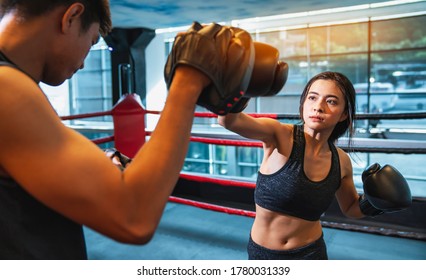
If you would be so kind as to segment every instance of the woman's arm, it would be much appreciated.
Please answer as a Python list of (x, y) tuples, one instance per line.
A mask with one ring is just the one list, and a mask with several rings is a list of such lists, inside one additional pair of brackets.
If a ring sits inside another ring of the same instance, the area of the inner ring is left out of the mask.
[(340, 161), (342, 176), (340, 188), (336, 191), (336, 197), (341, 210), (344, 215), (351, 218), (360, 218), (364, 217), (360, 210), (358, 201), (359, 195), (356, 190), (354, 183), (353, 176), (353, 170), (351, 161), (348, 155), (342, 150), (338, 148)]
[(267, 143), (276, 142), (276, 134), (283, 125), (276, 120), (268, 118), (255, 118), (247, 114), (240, 112), (242, 113), (230, 113), (224, 116), (218, 116), (218, 123), (225, 128), (247, 138), (261, 141)]

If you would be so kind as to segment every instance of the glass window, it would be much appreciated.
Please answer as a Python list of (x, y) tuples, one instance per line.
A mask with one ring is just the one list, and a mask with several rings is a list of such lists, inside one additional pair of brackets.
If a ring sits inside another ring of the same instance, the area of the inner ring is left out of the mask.
[(308, 59), (307, 40), (307, 29), (296, 29), (294, 30), (287, 30), (252, 34), (256, 41), (263, 42), (272, 45), (278, 49), (282, 59), (288, 63), (290, 69), (288, 79), (285, 88), (278, 94), (296, 94), (300, 95), (308, 78), (308, 64), (307, 57)]
[(245, 147), (239, 147), (237, 148), (238, 170), (238, 176), (240, 176), (246, 178), (254, 178), (257, 176), (257, 172), (259, 168), (258, 165), (258, 157), (257, 148)]
[(261, 33), (253, 35), (256, 41), (267, 43), (277, 48), (279, 51), (282, 57), (307, 56), (307, 36), (306, 29), (296, 29), (294, 30), (289, 30), (270, 32)]
[(426, 47), (426, 16), (420, 16), (418, 17), (412, 17), (379, 21), (375, 21), (371, 23), (371, 28), (372, 32), (371, 37), (372, 44), (371, 48), (373, 51), (378, 50), (390, 50), (410, 48), (422, 48)]
[[(111, 64), (111, 59), (110, 52), (104, 40), (101, 39), (97, 44), (93, 46), (85, 61), (84, 68), (76, 73), (71, 79), (69, 83), (70, 87), (70, 98), (71, 102), (70, 107), (70, 114), (74, 115), (78, 114), (106, 111), (112, 108), (112, 87)], [(103, 117), (103, 121), (110, 121), (111, 117)], [(99, 121), (100, 117), (93, 120)], [(89, 121), (92, 119), (84, 119)]]
[[(403, 18), (343, 24), (337, 24), (284, 30), (285, 22), (274, 31), (269, 30), (265, 32), (259, 31), (252, 33), (254, 40), (270, 44), (278, 48), (282, 60), (287, 62), (290, 70), (286, 85), (277, 96), (253, 98), (246, 112), (286, 114), (298, 114), (300, 95), (309, 79), (316, 74), (327, 70), (342, 72), (352, 81), (357, 95), (357, 113), (424, 112), (426, 104), (426, 28), (426, 16), (416, 16)], [(191, 171), (230, 177), (238, 177), (255, 180), (262, 158), (262, 148), (205, 145), (201, 148), (191, 147), (200, 144), (192, 143), (184, 168)], [(409, 170), (400, 164), (408, 161), (422, 164), (425, 155), (417, 154), (356, 153), (354, 163), (354, 177), (359, 191), (362, 191), (361, 173), (371, 163), (392, 164), (406, 176), (413, 191), (413, 195), (424, 196), (424, 182), (426, 178), (426, 171), (422, 169)], [(355, 124), (357, 130), (356, 137), (363, 137), (397, 139), (414, 139), (421, 140), (425, 138), (425, 120), (357, 120)], [(216, 119), (195, 119), (196, 128), (208, 127), (207, 131), (217, 129)], [(170, 48), (170, 41), (165, 43), (167, 55)], [(299, 121), (291, 119), (284, 122), (295, 123)], [(196, 110), (206, 111), (202, 107)]]
[(355, 24), (341, 25), (318, 27), (308, 29), (310, 52), (311, 55), (320, 54), (332, 54), (354, 52), (364, 52), (368, 50), (368, 23), (357, 23)]
[(219, 145), (212, 145), (211, 144), (214, 155), (213, 153), (213, 163), (214, 173), (212, 174), (221, 175), (229, 175), (228, 164), (228, 154), (229, 152), (227, 146)]
[(357, 102), (356, 107), (358, 112), (367, 113), (368, 104), (374, 104), (370, 101), (373, 97), (367, 94), (368, 85), (367, 83), (368, 77), (367, 73), (368, 67), (368, 54), (347, 54), (345, 55), (312, 56), (310, 66), (310, 77), (324, 71), (335, 71), (343, 73), (350, 79), (353, 84), (357, 94), (356, 99)]
[(296, 58), (290, 57), (292, 58), (283, 59), (288, 63), (289, 69), (289, 74), (288, 79), (284, 88), (282, 89), (281, 94), (285, 95), (292, 94), (300, 95), (302, 92), (305, 86), (308, 81), (309, 73), (309, 66), (308, 62), (307, 57), (294, 57)]
[(374, 53), (372, 56), (371, 79), (371, 93), (376, 92), (383, 95), (388, 92), (386, 107), (381, 106), (379, 112), (403, 112), (421, 111), (426, 108), (426, 50), (405, 50), (403, 51), (391, 51), (380, 53)]
[(368, 54), (345, 54), (343, 55), (314, 56), (311, 57), (310, 64), (310, 77), (324, 71), (335, 71), (343, 73), (354, 83), (366, 82), (367, 78), (367, 66)]
[(195, 142), (191, 142), (187, 153), (186, 160), (183, 167), (183, 170), (189, 172), (203, 173), (210, 174), (210, 167), (209, 160), (210, 156), (209, 149), (209, 145)]

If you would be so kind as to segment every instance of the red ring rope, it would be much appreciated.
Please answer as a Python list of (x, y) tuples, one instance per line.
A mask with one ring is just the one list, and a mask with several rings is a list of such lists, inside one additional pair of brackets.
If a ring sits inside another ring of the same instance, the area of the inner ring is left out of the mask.
[(224, 139), (218, 139), (199, 137), (190, 137), (191, 141), (196, 142), (211, 144), (222, 145), (242, 146), (245, 147), (262, 147), (263, 144), (261, 142), (249, 141), (234, 140)]
[[(146, 132), (144, 119), (147, 114), (155, 114), (160, 115), (161, 111), (155, 111), (145, 110), (140, 102), (132, 95), (128, 95), (118, 102), (111, 111), (101, 112), (59, 117), (63, 120), (71, 120), (112, 115), (114, 122), (114, 135), (102, 138), (92, 139), (92, 143), (99, 144), (115, 141), (115, 144), (118, 149), (125, 149), (130, 146), (127, 141), (119, 148), (117, 141), (123, 139), (128, 140), (129, 136), (136, 136), (133, 143), (138, 144), (132, 148), (137, 150), (145, 141), (146, 136), (151, 135), (151, 132)], [(255, 217), (255, 212), (247, 210), (231, 208), (210, 203), (202, 202), (174, 196), (170, 196), (169, 201), (173, 203), (178, 203), (209, 210), (226, 213), (250, 217)], [(201, 187), (208, 186), (209, 183), (227, 187), (238, 187), (255, 189), (255, 182), (240, 182), (216, 178), (184, 174), (180, 174), (180, 178), (185, 180), (205, 183)], [(191, 137), (190, 141), (218, 145), (229, 145), (245, 147), (262, 147), (262, 143), (257, 141), (246, 141), (214, 138), (196, 137)], [(426, 113), (407, 114), (358, 114), (355, 119), (394, 119), (407, 118), (411, 119), (426, 118)], [(275, 119), (299, 119), (299, 115), (273, 114), (263, 114), (249, 113), (248, 115), (257, 118), (263, 117)], [(195, 112), (193, 117), (204, 118), (217, 118), (216, 114), (205, 112)], [(426, 148), (422, 149), (417, 148), (412, 150), (404, 149), (405, 153), (416, 152), (426, 153)], [(117, 120), (123, 125), (128, 128), (124, 129), (115, 125)], [(378, 148), (370, 148), (364, 149), (370, 152)], [(398, 152), (401, 152), (401, 147), (398, 147)], [(134, 132), (139, 129), (139, 133)], [(117, 132), (121, 132), (120, 136)]]
[(95, 144), (101, 144), (111, 142), (115, 141), (114, 140), (114, 136), (109, 136), (107, 137), (99, 138), (95, 139), (91, 139), (91, 141)]
[(251, 217), (255, 217), (255, 212), (251, 211), (244, 210), (226, 207), (208, 203), (200, 202), (192, 200), (171, 196), (170, 195), (169, 200), (171, 202), (188, 205), (196, 207), (225, 213)]
[(201, 176), (192, 175), (180, 173), (180, 178), (203, 183), (212, 183), (224, 186), (233, 187), (254, 188), (255, 188), (255, 183), (250, 182), (236, 181), (229, 180), (216, 178)]
[[(249, 115), (256, 118), (264, 117), (269, 118), (278, 119), (279, 115), (278, 114), (264, 113), (250, 113), (247, 115)], [(195, 112), (194, 115), (195, 117), (204, 118), (217, 118), (218, 116), (217, 114), (206, 112)], [(157, 115), (161, 114), (161, 111), (146, 110), (145, 112), (148, 114), (157, 114)]]
[[(170, 202), (178, 203), (205, 209), (209, 210), (238, 215), (251, 217), (255, 217), (255, 212), (245, 210), (226, 207), (208, 203), (202, 202), (171, 196), (169, 198)], [(208, 177), (185, 174), (180, 174), (180, 178), (203, 183), (211, 183), (227, 187), (255, 188), (255, 184), (250, 182), (239, 182), (230, 180)], [(223, 139), (212, 139), (200, 137), (191, 137), (190, 140), (195, 142), (199, 142), (211, 144), (243, 146), (252, 147), (261, 147), (261, 143), (252, 141), (229, 140)], [(60, 120), (73, 120), (85, 118), (105, 116), (112, 115), (112, 111), (108, 111), (104, 112), (99, 112), (66, 116), (62, 116)], [(96, 139), (91, 139), (92, 142), (96, 144), (100, 144), (114, 141), (114, 135)], [(207, 113), (199, 113), (195, 112), (195, 117), (210, 118), (216, 118), (217, 114)], [(149, 113), (152, 114), (159, 114), (162, 112), (156, 111), (148, 111), (144, 110), (145, 114)], [(125, 115), (131, 115), (132, 108), (125, 111), (129, 113)], [(147, 136), (151, 135), (151, 132), (146, 132)]]
[(60, 116), (61, 120), (71, 120), (84, 118), (97, 117), (102, 116), (106, 116), (111, 115), (112, 112), (110, 111), (106, 111), (104, 112), (100, 112), (90, 113), (74, 115), (66, 116)]

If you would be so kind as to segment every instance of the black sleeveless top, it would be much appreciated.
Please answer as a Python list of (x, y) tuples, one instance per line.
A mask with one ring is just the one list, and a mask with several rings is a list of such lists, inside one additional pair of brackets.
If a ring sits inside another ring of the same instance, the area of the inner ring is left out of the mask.
[[(29, 194), (17, 183), (11, 178), (0, 177), (0, 259), (17, 260), (21, 259), (62, 260), (68, 260), (87, 259), (86, 246), (82, 226), (76, 223), (47, 207), (34, 198)], [(0, 52), (0, 66), (7, 65), (19, 69)]]
[(330, 170), (327, 176), (323, 180), (316, 182), (310, 180), (306, 175), (304, 171), (304, 162), (305, 142), (303, 126), (295, 125), (293, 136), (294, 138), (292, 150), (288, 160), (281, 169), (273, 174), (266, 175), (259, 172), (255, 192), (255, 203), (264, 208), (296, 217), (311, 221), (315, 221), (319, 220), (321, 215), (326, 211), (332, 202), (336, 191), (340, 186), (341, 176), (338, 152), (334, 144), (329, 142), (329, 146), (332, 154), (332, 162)]

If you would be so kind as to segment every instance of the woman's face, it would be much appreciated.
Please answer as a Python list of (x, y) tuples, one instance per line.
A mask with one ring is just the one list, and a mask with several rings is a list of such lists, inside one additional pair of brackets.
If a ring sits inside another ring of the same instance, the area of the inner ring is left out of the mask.
[(329, 128), (334, 129), (335, 125), (347, 118), (347, 112), (345, 111), (346, 103), (344, 95), (334, 81), (330, 80), (321, 80), (321, 79), (314, 82), (310, 87), (303, 105), (303, 119), (305, 124), (312, 129), (319, 130)]

